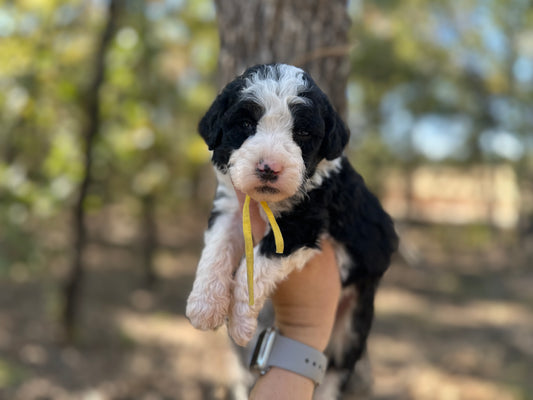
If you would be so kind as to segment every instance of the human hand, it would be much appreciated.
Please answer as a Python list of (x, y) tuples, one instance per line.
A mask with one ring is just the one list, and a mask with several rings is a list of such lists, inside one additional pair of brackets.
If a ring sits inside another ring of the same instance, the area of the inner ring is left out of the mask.
[[(327, 240), (321, 243), (322, 251), (313, 257), (302, 270), (291, 273), (288, 278), (278, 285), (272, 297), (275, 314), (275, 324), (283, 335), (308, 345), (319, 350), (324, 351), (331, 335), (341, 288), (339, 274), (332, 246)], [(286, 370), (273, 368), (258, 380), (251, 394), (251, 399), (302, 399), (311, 398), (315, 386), (309, 379)], [(254, 242), (258, 243), (266, 230), (266, 223), (260, 216), (258, 203), (251, 199), (250, 206), (250, 213)], [(242, 192), (236, 192), (242, 209), (245, 196)]]

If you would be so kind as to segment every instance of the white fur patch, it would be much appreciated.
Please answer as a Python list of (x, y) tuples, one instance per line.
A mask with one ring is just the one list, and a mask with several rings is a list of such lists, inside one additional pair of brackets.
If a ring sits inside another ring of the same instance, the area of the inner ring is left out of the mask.
[(306, 181), (304, 185), (304, 190), (307, 192), (313, 189), (321, 186), (324, 180), (328, 178), (333, 174), (339, 172), (341, 168), (342, 157), (338, 157), (338, 158), (331, 160), (324, 159), (320, 161), (313, 176)]
[(336, 372), (328, 371), (324, 377), (322, 383), (314, 390), (313, 400), (334, 400), (339, 398), (339, 389), (341, 377), (340, 378), (340, 373)]
[[(258, 201), (265, 201), (276, 202), (292, 196), (299, 190), (304, 178), (305, 168), (300, 147), (294, 141), (292, 132), (294, 121), (290, 109), (290, 105), (301, 103), (307, 103), (307, 99), (297, 96), (306, 86), (302, 69), (286, 65), (280, 65), (264, 71), (257, 72), (246, 79), (247, 86), (241, 91), (242, 100), (252, 100), (263, 108), (264, 113), (257, 123), (256, 132), (243, 143), (241, 147), (232, 153), (229, 163), (229, 172), (234, 186)], [(276, 181), (265, 183), (256, 174), (257, 165), (261, 163), (279, 166), (280, 172)]]
[[(330, 340), (326, 352), (332, 358), (338, 362), (342, 361), (344, 357), (344, 353), (348, 343), (352, 343), (357, 337), (352, 325), (353, 310), (356, 305), (357, 298), (357, 294), (353, 286), (350, 286), (342, 290), (340, 298), (338, 313), (335, 322)], [(344, 308), (341, 312), (340, 308)], [(342, 315), (338, 315), (340, 311)]]
[(347, 280), (349, 272), (353, 266), (353, 261), (352, 259), (346, 250), (345, 246), (337, 242), (330, 238), (332, 242), (334, 248), (336, 259), (337, 265), (339, 269), (341, 280), (341, 282), (345, 282)]
[(253, 100), (259, 104), (262, 104), (266, 109), (270, 109), (276, 105), (280, 105), (280, 100), (286, 104), (306, 103), (307, 99), (298, 97), (298, 93), (307, 88), (307, 83), (304, 78), (305, 73), (302, 69), (288, 65), (279, 64), (275, 66), (269, 66), (266, 71), (258, 71), (246, 79), (246, 87), (242, 92), (243, 98)]
[(217, 197), (214, 203), (213, 210), (220, 213), (215, 220), (212, 227), (206, 230), (204, 237), (205, 245), (200, 258), (193, 287), (187, 303), (186, 314), (195, 328), (206, 330), (216, 328), (222, 324), (229, 310), (230, 294), (232, 283), (232, 273), (237, 266), (244, 252), (244, 247), (238, 201), (234, 191), (223, 174), (217, 173), (219, 180), (219, 185), (217, 189)]
[(230, 178), (228, 175), (223, 173), (219, 170), (215, 168), (215, 173), (217, 178), (218, 184), (216, 191), (215, 200), (213, 204), (213, 210), (225, 213), (226, 214), (231, 214), (240, 213), (238, 200)]

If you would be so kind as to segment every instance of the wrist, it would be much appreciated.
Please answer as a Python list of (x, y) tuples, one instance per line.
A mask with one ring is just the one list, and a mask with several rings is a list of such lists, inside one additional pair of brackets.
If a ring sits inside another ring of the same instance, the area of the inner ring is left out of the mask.
[(282, 335), (274, 328), (268, 328), (259, 335), (255, 348), (250, 361), (250, 367), (263, 375), (273, 367), (281, 368), (309, 379), (314, 384), (320, 384), (324, 376), (328, 361), (325, 355), (320, 351), (308, 345)]
[(281, 323), (280, 321), (276, 321), (276, 325), (282, 335), (307, 345), (323, 353), (328, 343), (331, 331), (329, 327), (309, 325), (299, 325), (288, 323)]
[(279, 368), (273, 367), (264, 375), (258, 379), (250, 395), (250, 400), (276, 399), (278, 400), (311, 399), (312, 397), (315, 385), (311, 380), (293, 372)]

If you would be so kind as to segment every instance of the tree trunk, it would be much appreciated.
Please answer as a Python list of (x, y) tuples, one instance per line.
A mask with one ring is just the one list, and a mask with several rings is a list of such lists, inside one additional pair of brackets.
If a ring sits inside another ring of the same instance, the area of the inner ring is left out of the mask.
[(347, 0), (215, 0), (220, 36), (219, 75), (220, 86), (224, 85), (248, 67), (256, 64), (278, 62), (296, 65), (306, 70), (329, 97), (333, 105), (343, 118), (347, 117), (346, 90), (349, 71), (349, 58), (348, 31), (351, 23), (346, 10)]
[(94, 57), (94, 74), (87, 91), (85, 104), (86, 126), (83, 132), (84, 156), (84, 176), (80, 186), (77, 200), (73, 212), (74, 239), (73, 258), (70, 270), (64, 286), (64, 306), (62, 318), (66, 339), (71, 342), (74, 337), (76, 315), (77, 315), (80, 292), (84, 275), (83, 257), (87, 241), (87, 233), (85, 209), (85, 202), (92, 179), (93, 149), (100, 125), (100, 106), (99, 91), (104, 79), (105, 71), (105, 56), (110, 42), (115, 32), (120, 0), (110, 0), (109, 4), (107, 21), (102, 33), (99, 44)]
[[(347, 116), (347, 106), (346, 91), (350, 69), (349, 54), (351, 47), (348, 42), (348, 33), (351, 23), (347, 11), (347, 0), (215, 0), (220, 38), (219, 73), (219, 87), (223, 86), (248, 67), (256, 64), (280, 62), (299, 66), (308, 72), (330, 99), (337, 112), (346, 120)], [(349, 392), (365, 397), (370, 390), (372, 377), (368, 360), (366, 355), (358, 362), (349, 386)], [(274, 317), (263, 314), (264, 320), (272, 322)]]
[(147, 195), (142, 198), (142, 235), (141, 239), (142, 259), (144, 274), (142, 284), (146, 289), (152, 289), (157, 281), (157, 275), (154, 268), (154, 257), (157, 247), (157, 229), (156, 206), (154, 195)]

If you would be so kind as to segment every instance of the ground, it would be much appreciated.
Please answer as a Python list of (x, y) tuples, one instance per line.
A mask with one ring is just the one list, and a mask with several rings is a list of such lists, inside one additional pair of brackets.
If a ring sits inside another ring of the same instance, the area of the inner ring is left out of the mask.
[[(201, 231), (205, 225), (203, 216), (165, 218), (159, 225), (160, 248), (154, 260), (160, 281), (152, 290), (143, 289), (138, 247), (129, 245), (135, 238), (134, 224), (114, 209), (91, 218), (91, 242), (87, 255), (88, 265), (76, 343), (67, 345), (61, 338), (57, 317), (60, 303), (57, 289), (69, 262), (63, 251), (50, 251), (46, 270), (32, 273), (17, 265), (0, 279), (0, 399), (11, 400), (79, 399), (86, 400), (227, 399), (229, 386), (239, 379), (239, 370), (224, 329), (214, 332), (200, 332), (193, 329), (184, 316), (185, 301), (190, 290), (201, 245)], [(411, 226), (399, 226), (404, 247), (383, 280), (376, 301), (376, 318), (369, 342), (369, 354), (374, 380), (372, 399), (381, 400), (520, 400), (533, 399), (533, 302), (531, 258), (526, 251), (527, 243), (518, 245), (512, 235), (476, 227)], [(59, 223), (53, 226), (42, 239), (49, 249), (61, 249), (68, 240), (68, 225)]]

